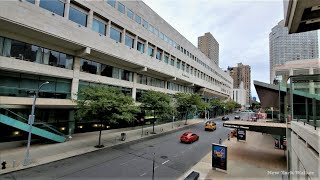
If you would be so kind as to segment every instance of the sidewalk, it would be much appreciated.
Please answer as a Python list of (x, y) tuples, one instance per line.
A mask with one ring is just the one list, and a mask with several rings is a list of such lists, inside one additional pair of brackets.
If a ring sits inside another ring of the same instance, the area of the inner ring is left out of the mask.
[[(274, 149), (274, 140), (271, 135), (258, 133), (256, 132), (247, 131), (246, 141), (237, 141), (236, 137), (231, 139), (230, 141), (226, 140), (222, 144), (228, 147), (227, 173), (214, 170), (212, 170), (211, 162), (212, 160), (212, 152), (208, 153), (201, 161), (194, 166), (179, 179), (184, 179), (190, 172), (195, 171), (200, 173), (199, 179), (207, 179), (205, 180), (214, 179), (272, 179), (282, 179), (281, 171), (286, 171), (286, 161), (283, 150)], [(272, 172), (281, 172), (277, 175), (271, 175)]]
[[(93, 132), (78, 134), (74, 134), (70, 140), (63, 143), (47, 144), (40, 144), (31, 145), (30, 152), (31, 164), (27, 166), (22, 165), (25, 157), (26, 147), (21, 147), (1, 150), (0, 157), (1, 161), (6, 160), (7, 164), (7, 169), (3, 170), (0, 169), (0, 174), (11, 172), (44, 164), (52, 162), (98, 150), (99, 149), (93, 147), (98, 144), (98, 132)], [(138, 128), (133, 129), (127, 128), (114, 130), (110, 130), (102, 131), (101, 144), (103, 144), (106, 148), (140, 139), (153, 138), (163, 134), (173, 132), (187, 127), (194, 124), (199, 123), (205, 121), (202, 119), (193, 119), (188, 121), (188, 125), (184, 125), (184, 121), (178, 121), (173, 123), (173, 129), (172, 127), (172, 123), (168, 123), (155, 126), (155, 132), (158, 134), (150, 134), (152, 131), (152, 127), (143, 128), (144, 133), (142, 137), (142, 128), (136, 129)], [(126, 140), (121, 142), (120, 137), (122, 132), (126, 133)]]

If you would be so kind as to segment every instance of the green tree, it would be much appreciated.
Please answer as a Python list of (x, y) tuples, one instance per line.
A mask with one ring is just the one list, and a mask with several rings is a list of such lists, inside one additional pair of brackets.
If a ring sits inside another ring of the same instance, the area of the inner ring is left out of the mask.
[(150, 91), (148, 91), (142, 95), (141, 102), (141, 108), (145, 110), (152, 110), (154, 118), (152, 122), (153, 124), (153, 132), (151, 133), (155, 133), (154, 130), (154, 124), (156, 120), (156, 118), (159, 118), (166, 117), (171, 114), (174, 110), (171, 104), (172, 100), (170, 96), (168, 94), (161, 92), (149, 90)]
[(79, 100), (77, 100), (77, 106), (76, 117), (85, 121), (100, 121), (100, 128), (98, 145), (94, 147), (100, 148), (104, 146), (101, 143), (101, 134), (102, 128), (104, 123), (113, 124), (117, 124), (122, 121), (126, 122), (130, 122), (135, 118), (135, 114), (139, 112), (139, 107), (135, 106), (132, 98), (124, 95), (122, 92), (117, 89), (98, 86), (89, 86), (81, 90), (78, 94)]
[(185, 124), (187, 124), (188, 116), (189, 113), (193, 113), (199, 109), (201, 111), (202, 111), (206, 108), (207, 104), (206, 103), (202, 101), (201, 96), (198, 94), (180, 93), (178, 93), (175, 95), (176, 99), (176, 108), (178, 112), (183, 113), (186, 119)]

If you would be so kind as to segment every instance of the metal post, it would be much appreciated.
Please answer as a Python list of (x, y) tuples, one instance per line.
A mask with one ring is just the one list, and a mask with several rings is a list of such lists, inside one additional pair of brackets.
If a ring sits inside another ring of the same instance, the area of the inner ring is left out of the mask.
[(155, 164), (155, 153), (153, 153), (154, 157), (153, 155), (153, 165), (152, 176), (152, 180), (154, 180)]
[(35, 117), (34, 115), (36, 100), (39, 92), (42, 86), (49, 83), (48, 81), (46, 82), (41, 84), (37, 91), (36, 92), (34, 96), (33, 101), (31, 115), (30, 114), (28, 122), (29, 126), (28, 133), (28, 138), (27, 149), (25, 159), (23, 165), (26, 166), (29, 164), (30, 157), (29, 156), (30, 147), (32, 130), (32, 126), (34, 122)]
[(308, 124), (309, 122), (309, 111), (308, 102), (308, 98), (305, 98), (305, 106), (306, 116), (306, 120)]
[(279, 120), (281, 123), (281, 92), (280, 87), (281, 89), (280, 85), (280, 81), (278, 81), (279, 87)]
[(316, 100), (314, 97), (312, 100), (312, 105), (313, 117), (313, 121), (315, 129), (316, 131)]

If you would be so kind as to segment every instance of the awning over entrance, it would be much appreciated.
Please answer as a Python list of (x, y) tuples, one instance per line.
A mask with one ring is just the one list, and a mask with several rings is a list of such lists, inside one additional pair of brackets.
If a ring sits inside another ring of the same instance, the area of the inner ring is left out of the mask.
[[(224, 127), (237, 128), (243, 128), (250, 131), (260, 132), (275, 135), (279, 135), (284, 136), (286, 135), (286, 131), (287, 125), (284, 123), (280, 123), (264, 122), (260, 122), (242, 121), (227, 121), (229, 122), (224, 122), (223, 125)], [(289, 123), (288, 128), (290, 128), (290, 124)]]

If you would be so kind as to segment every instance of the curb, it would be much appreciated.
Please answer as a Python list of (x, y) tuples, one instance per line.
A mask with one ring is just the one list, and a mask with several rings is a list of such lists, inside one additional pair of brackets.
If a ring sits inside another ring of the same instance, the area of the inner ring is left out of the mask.
[(79, 156), (95, 152), (96, 151), (108, 149), (117, 148), (126, 145), (128, 145), (141, 142), (145, 140), (153, 139), (160, 136), (173, 133), (178, 131), (181, 130), (189, 128), (196, 125), (197, 124), (202, 122), (198, 122), (198, 123), (187, 125), (181, 127), (170, 131), (161, 132), (156, 134), (145, 136), (138, 139), (133, 139), (135, 140), (125, 142), (125, 141), (122, 143), (109, 146), (108, 146), (90, 151), (75, 155), (72, 155), (68, 157), (60, 159), (55, 160), (48, 162), (37, 164), (30, 165), (30, 166), (18, 169), (14, 170), (16, 169), (9, 170), (6, 172), (1, 173), (1, 170), (0, 172), (0, 176), (15, 172), (22, 171), (24, 170), (33, 168), (38, 166), (47, 164), (60, 161), (78, 156)]

